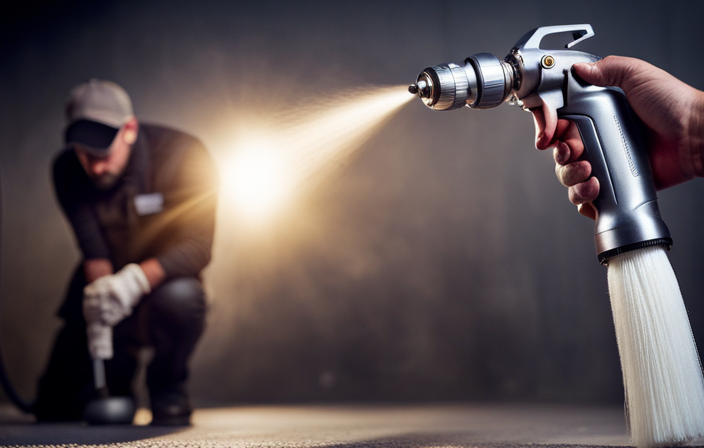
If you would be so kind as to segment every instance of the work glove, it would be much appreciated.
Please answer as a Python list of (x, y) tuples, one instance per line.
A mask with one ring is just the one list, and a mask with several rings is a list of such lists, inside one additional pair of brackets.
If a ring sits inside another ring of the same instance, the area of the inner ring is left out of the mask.
[(105, 360), (113, 358), (113, 349), (112, 338), (113, 332), (111, 326), (103, 324), (99, 322), (88, 322), (87, 326), (88, 348), (92, 359), (100, 359)]
[(148, 294), (151, 290), (148, 280), (138, 264), (129, 264), (115, 274), (99, 278), (84, 288), (83, 309), (85, 319), (87, 323), (87, 330), (88, 346), (90, 354), (93, 359), (111, 359), (113, 355), (112, 332), (112, 327), (130, 314), (143, 295)]
[(83, 309), (85, 319), (89, 324), (98, 323), (112, 327), (131, 314), (133, 309), (144, 295), (150, 293), (151, 289), (147, 278), (139, 265), (135, 264), (128, 264), (117, 273), (99, 278), (84, 288)]

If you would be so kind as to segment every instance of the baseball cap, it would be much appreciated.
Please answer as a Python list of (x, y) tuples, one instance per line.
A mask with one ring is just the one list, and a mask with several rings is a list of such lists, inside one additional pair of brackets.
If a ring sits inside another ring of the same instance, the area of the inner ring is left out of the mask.
[(114, 82), (97, 79), (91, 79), (87, 82), (79, 85), (72, 90), (66, 103), (65, 110), (68, 124), (65, 133), (65, 141), (67, 145), (79, 144), (92, 154), (98, 157), (105, 157), (109, 155), (109, 148), (119, 130), (133, 115), (131, 100), (125, 90)]

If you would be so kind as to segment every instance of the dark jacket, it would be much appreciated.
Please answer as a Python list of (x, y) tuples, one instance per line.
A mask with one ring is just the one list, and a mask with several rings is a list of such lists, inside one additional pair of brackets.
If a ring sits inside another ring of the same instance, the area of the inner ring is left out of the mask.
[(71, 148), (63, 150), (56, 158), (53, 165), (53, 179), (57, 198), (72, 227), (84, 259), (106, 258), (111, 260), (116, 271), (128, 263), (140, 262), (153, 256), (160, 262), (168, 278), (187, 276), (197, 277), (210, 260), (214, 229), (217, 195), (218, 175), (213, 160), (204, 146), (198, 139), (179, 131), (155, 125), (141, 124), (124, 174), (111, 190), (100, 190), (94, 186)]

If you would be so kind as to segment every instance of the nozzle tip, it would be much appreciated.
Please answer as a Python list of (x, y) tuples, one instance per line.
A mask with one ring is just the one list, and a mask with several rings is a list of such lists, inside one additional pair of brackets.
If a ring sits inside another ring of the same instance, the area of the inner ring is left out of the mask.
[(409, 84), (408, 90), (410, 93), (415, 95), (418, 94), (419, 88), (418, 90), (418, 86), (415, 84), (411, 84), (410, 86)]

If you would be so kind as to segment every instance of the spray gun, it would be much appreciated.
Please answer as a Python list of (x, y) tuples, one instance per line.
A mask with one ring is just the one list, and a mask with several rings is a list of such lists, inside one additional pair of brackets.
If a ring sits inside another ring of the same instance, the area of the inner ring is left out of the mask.
[[(599, 196), (593, 203), (597, 211), (595, 230), (596, 250), (599, 261), (604, 264), (612, 257), (621, 253), (656, 245), (671, 246), (672, 242), (668, 228), (661, 218), (646, 149), (639, 130), (637, 118), (627, 102), (623, 91), (617, 88), (592, 86), (575, 77), (571, 69), (572, 65), (579, 62), (596, 62), (600, 57), (570, 49), (595, 34), (589, 24), (540, 27), (529, 32), (519, 40), (503, 61), (488, 53), (480, 53), (467, 57), (463, 64), (450, 63), (426, 68), (419, 75), (416, 82), (409, 86), (409, 92), (418, 95), (428, 108), (436, 110), (451, 110), (466, 106), (475, 109), (493, 108), (505, 102), (516, 104), (527, 110), (545, 106), (557, 111), (557, 117), (570, 120), (576, 124), (585, 147), (585, 157), (592, 165), (592, 175), (599, 179), (600, 189)], [(540, 44), (545, 36), (570, 32), (573, 39), (560, 50), (541, 49)]]

